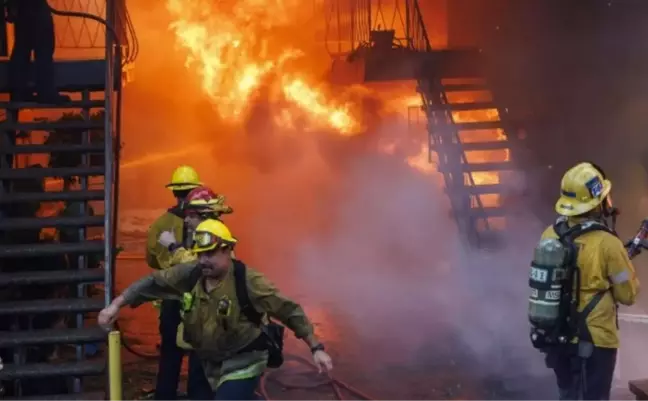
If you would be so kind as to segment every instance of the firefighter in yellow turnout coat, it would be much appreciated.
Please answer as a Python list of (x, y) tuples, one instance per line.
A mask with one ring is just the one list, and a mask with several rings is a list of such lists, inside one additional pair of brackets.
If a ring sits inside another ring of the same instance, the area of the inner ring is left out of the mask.
[[(230, 214), (234, 211), (231, 207), (225, 204), (225, 197), (217, 194), (207, 187), (201, 186), (193, 189), (187, 196), (183, 202), (181, 208), (184, 215), (184, 221), (186, 229), (192, 233), (201, 222), (210, 219), (215, 219), (220, 220), (221, 216), (225, 214)], [(178, 241), (172, 231), (163, 231), (157, 241), (169, 251), (170, 255), (165, 268), (173, 266), (177, 264), (194, 262), (197, 261), (197, 256), (190, 247), (183, 244), (182, 241)], [(183, 339), (182, 334), (185, 327), (181, 321), (177, 331), (177, 345), (184, 349), (192, 349)], [(181, 316), (184, 316), (184, 312), (194, 303), (193, 294), (189, 293), (185, 293), (183, 298)]]
[[(617, 304), (632, 305), (637, 297), (639, 286), (635, 271), (622, 241), (615, 235), (612, 227), (611, 231), (600, 230), (588, 232), (576, 238), (575, 243), (578, 249), (576, 264), (580, 272), (579, 298), (578, 312), (585, 317), (585, 324), (576, 341), (594, 344), (590, 355), (574, 364), (575, 354), (582, 356), (583, 349), (578, 350), (575, 344), (567, 345), (565, 349), (548, 352), (547, 365), (555, 371), (561, 399), (609, 399), (619, 343), (617, 320)], [(556, 212), (562, 216), (560, 222), (568, 227), (591, 221), (606, 223), (606, 219), (613, 215), (610, 193), (612, 185), (599, 167), (589, 163), (580, 163), (566, 172), (561, 182), (561, 195), (556, 204)], [(559, 237), (552, 225), (542, 235), (542, 239)], [(589, 313), (582, 312), (587, 308)]]
[[(162, 270), (168, 268), (171, 262), (171, 252), (165, 247), (158, 243), (158, 239), (161, 233), (167, 231), (173, 232), (175, 236), (183, 241), (187, 240), (184, 223), (184, 214), (182, 210), (182, 204), (190, 191), (201, 185), (198, 174), (192, 167), (182, 165), (173, 172), (170, 183), (165, 186), (172, 191), (177, 203), (154, 221), (148, 232), (146, 255), (147, 264), (154, 270)], [(161, 342), (156, 386), (154, 397), (159, 400), (176, 400), (182, 362), (185, 351), (176, 345), (176, 334), (181, 321), (182, 301), (169, 299), (155, 305), (160, 308), (159, 327)], [(204, 374), (198, 360), (190, 354), (187, 390), (190, 399), (205, 399)]]
[[(128, 305), (134, 307), (156, 298), (177, 299), (187, 292), (194, 294), (195, 300), (193, 307), (185, 315), (185, 340), (194, 348), (201, 359), (206, 373), (215, 392), (214, 399), (245, 400), (254, 399), (254, 391), (269, 360), (276, 359), (277, 349), (270, 344), (277, 344), (277, 338), (269, 336), (267, 316), (277, 318), (310, 347), (316, 365), (327, 370), (333, 369), (331, 359), (313, 333), (313, 327), (300, 305), (282, 295), (260, 272), (247, 267), (241, 262), (232, 258), (231, 253), (237, 241), (222, 222), (212, 219), (202, 222), (195, 231), (193, 251), (198, 254), (199, 262), (177, 265), (163, 271), (157, 271), (133, 284), (99, 314), (99, 323), (107, 326), (115, 320), (121, 307)], [(265, 317), (256, 322), (249, 319), (251, 309)], [(250, 303), (245, 303), (238, 288), (242, 284)]]

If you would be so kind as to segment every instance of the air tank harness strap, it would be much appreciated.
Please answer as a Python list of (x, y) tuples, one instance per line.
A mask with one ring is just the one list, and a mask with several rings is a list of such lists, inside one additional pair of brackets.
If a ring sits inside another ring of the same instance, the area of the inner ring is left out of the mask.
[(604, 290), (595, 294), (585, 307), (578, 315), (578, 355), (577, 362), (574, 367), (574, 374), (576, 375), (574, 383), (578, 385), (578, 389), (579, 399), (584, 399), (585, 391), (587, 387), (587, 382), (586, 367), (587, 359), (591, 357), (594, 349), (593, 339), (588, 327), (587, 326), (587, 318), (594, 309), (606, 294), (608, 290)]

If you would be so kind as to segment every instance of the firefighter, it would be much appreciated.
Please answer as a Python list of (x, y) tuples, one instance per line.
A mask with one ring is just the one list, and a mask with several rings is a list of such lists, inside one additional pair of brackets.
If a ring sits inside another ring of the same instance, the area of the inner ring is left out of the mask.
[(61, 94), (56, 90), (54, 64), (53, 58), (55, 49), (55, 30), (53, 16), (47, 0), (7, 0), (8, 21), (13, 22), (15, 40), (9, 63), (9, 75), (12, 86), (11, 95), (13, 101), (31, 101), (35, 99), (29, 87), (29, 69), (32, 51), (34, 54), (35, 78), (37, 93), (36, 100), (42, 103), (58, 103), (70, 101), (70, 97)]
[[(209, 218), (219, 219), (222, 214), (228, 214), (233, 212), (232, 208), (226, 205), (224, 196), (216, 194), (208, 188), (200, 186), (191, 190), (181, 203), (180, 207), (185, 216), (184, 222), (187, 233), (194, 231), (199, 223)], [(183, 341), (182, 333), (184, 329), (183, 319), (185, 313), (193, 301), (191, 293), (185, 293), (182, 300), (180, 313), (181, 319), (176, 331), (176, 345), (180, 348), (189, 352), (188, 398), (193, 399), (212, 399), (211, 391), (199, 359), (195, 355), (190, 345)], [(165, 231), (160, 234), (158, 241), (161, 245), (169, 250), (170, 257), (161, 263), (161, 269), (167, 269), (177, 264), (191, 262), (197, 260), (196, 256), (189, 247), (183, 246), (182, 241), (177, 241), (172, 231)]]
[(231, 257), (231, 252), (238, 241), (221, 220), (209, 219), (199, 224), (194, 235), (193, 251), (198, 255), (198, 262), (177, 265), (162, 271), (157, 271), (133, 284), (99, 314), (99, 324), (109, 325), (116, 319), (120, 308), (127, 305), (134, 307), (156, 298), (176, 299), (186, 292), (191, 292), (196, 300), (191, 309), (185, 315), (185, 327), (184, 338), (196, 351), (201, 358), (206, 373), (214, 390), (214, 399), (243, 400), (255, 399), (254, 392), (266, 367), (276, 367), (281, 364), (282, 330), (276, 330), (277, 325), (268, 320), (268, 315), (277, 318), (309, 346), (315, 363), (321, 371), (332, 369), (332, 360), (314, 334), (313, 327), (300, 305), (282, 295), (261, 273), (245, 266), (242, 262)]
[[(193, 233), (199, 223), (207, 219), (220, 219), (223, 214), (230, 214), (234, 211), (230, 206), (226, 205), (224, 196), (218, 195), (208, 188), (201, 186), (194, 189), (188, 194), (181, 207), (184, 214), (184, 222), (187, 229)], [(177, 239), (172, 231), (163, 231), (158, 238), (158, 243), (168, 250), (171, 256), (167, 261), (169, 267), (177, 264), (191, 262), (197, 258), (190, 248)]]
[[(169, 266), (171, 255), (168, 249), (158, 243), (158, 238), (163, 231), (172, 231), (176, 237), (184, 241), (187, 237), (184, 224), (184, 214), (182, 210), (182, 204), (190, 191), (202, 184), (197, 173), (191, 166), (181, 165), (173, 172), (170, 183), (165, 186), (172, 191), (176, 201), (176, 205), (170, 208), (151, 225), (148, 232), (146, 257), (148, 265), (155, 270), (163, 269)], [(176, 334), (181, 321), (181, 315), (182, 303), (178, 300), (167, 299), (156, 305), (160, 308), (159, 327), (161, 340), (157, 379), (154, 397), (159, 400), (173, 400), (177, 398), (177, 391), (182, 363), (185, 351), (176, 345)], [(200, 378), (204, 374), (200, 370), (196, 371), (197, 362), (192, 363), (192, 355), (190, 354), (188, 382), (187, 390), (191, 399), (201, 399), (200, 395), (194, 394), (195, 386), (189, 385), (196, 377)]]
[[(576, 339), (564, 346), (555, 346), (546, 351), (547, 366), (554, 369), (561, 399), (609, 399), (619, 344), (619, 336), (617, 322), (617, 303), (630, 306), (635, 302), (640, 287), (634, 269), (623, 243), (616, 235), (610, 219), (614, 220), (616, 214), (610, 194), (612, 184), (600, 168), (592, 163), (580, 163), (567, 171), (562, 178), (561, 195), (554, 208), (568, 228), (580, 223), (595, 222), (608, 226), (610, 230), (593, 230), (573, 239), (578, 250), (576, 264), (580, 273), (580, 286), (574, 289), (578, 296), (578, 316), (579, 326)], [(556, 230), (552, 224), (542, 235), (542, 239), (557, 238)]]

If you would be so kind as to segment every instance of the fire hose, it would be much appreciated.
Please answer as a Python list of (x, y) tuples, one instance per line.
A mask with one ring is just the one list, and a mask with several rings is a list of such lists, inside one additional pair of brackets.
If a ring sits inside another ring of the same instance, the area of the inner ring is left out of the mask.
[[(268, 394), (268, 380), (274, 380), (287, 390), (313, 390), (320, 387), (330, 385), (337, 401), (347, 401), (341, 390), (344, 389), (356, 398), (363, 401), (377, 401), (376, 399), (366, 394), (347, 383), (343, 381), (330, 376), (325, 380), (308, 384), (289, 384), (276, 379), (282, 370), (277, 369), (268, 371), (261, 377), (257, 394), (263, 397), (263, 401), (277, 401)], [(300, 356), (292, 354), (285, 354), (283, 359), (287, 362), (293, 361), (309, 367), (315, 372), (318, 368), (309, 360)], [(159, 358), (159, 355), (153, 354), (145, 354), (135, 350), (122, 340), (122, 344), (127, 351), (138, 357), (151, 360)]]
[[(332, 387), (337, 400), (345, 400), (341, 392), (341, 388), (346, 390), (358, 399), (365, 400), (374, 400), (374, 398), (344, 382), (329, 375), (329, 379), (325, 382), (315, 384), (311, 386), (295, 385), (287, 385), (283, 382), (284, 386), (290, 389), (313, 389), (322, 385), (328, 384)], [(267, 380), (274, 377), (281, 370), (272, 370), (262, 376), (259, 391), (260, 395), (266, 400), (271, 400), (267, 392)], [(309, 366), (314, 370), (318, 369), (312, 362), (305, 358), (292, 354), (287, 354), (284, 359), (287, 361), (294, 361)]]
[[(330, 385), (334, 392), (337, 400), (345, 400), (340, 389), (343, 389), (350, 393), (358, 399), (365, 400), (374, 400), (375, 398), (369, 396), (365, 393), (359, 390), (345, 382), (335, 378), (329, 375), (326, 381), (309, 385), (303, 385), (280, 383), (285, 387), (289, 389), (314, 389), (326, 385)], [(260, 381), (258, 392), (265, 400), (272, 400), (267, 390), (267, 383), (268, 379), (273, 379), (281, 370), (272, 370), (263, 374)], [(159, 358), (159, 354), (148, 354), (142, 353), (132, 348), (122, 336), (121, 344), (128, 352), (138, 357), (150, 360), (154, 360)], [(294, 354), (284, 354), (284, 360), (297, 362), (310, 367), (314, 370), (318, 369), (312, 362), (305, 358)], [(115, 329), (121, 332), (117, 322), (115, 322)]]
[[(289, 384), (275, 379), (282, 371), (277, 369), (268, 371), (262, 376), (259, 386), (258, 394), (262, 396), (265, 401), (277, 401), (268, 395), (268, 379), (275, 380), (288, 390), (304, 390), (315, 389), (323, 386), (330, 385), (335, 395), (337, 401), (347, 401), (342, 393), (342, 389), (347, 391), (357, 398), (363, 401), (378, 401), (374, 398), (369, 396), (347, 383), (331, 376), (326, 380), (309, 384)], [(155, 360), (159, 358), (160, 354), (149, 354), (138, 351), (131, 346), (123, 337), (121, 343), (126, 351), (139, 358), (150, 360)], [(316, 366), (309, 360), (300, 356), (292, 354), (285, 354), (283, 359), (287, 362), (295, 362), (310, 367), (313, 371), (317, 370)], [(120, 328), (118, 321), (115, 321), (115, 330), (123, 332)]]

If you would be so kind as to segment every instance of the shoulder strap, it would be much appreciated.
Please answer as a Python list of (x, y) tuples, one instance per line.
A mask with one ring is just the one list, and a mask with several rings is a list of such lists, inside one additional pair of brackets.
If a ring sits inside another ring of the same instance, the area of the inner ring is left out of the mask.
[[(566, 219), (559, 219), (554, 225), (554, 229), (561, 242), (568, 242), (572, 244), (573, 252), (571, 260), (573, 264), (577, 260), (578, 248), (573, 246), (574, 240), (578, 237), (592, 231), (605, 231), (613, 235), (617, 236), (616, 232), (612, 230), (605, 225), (595, 221), (589, 221), (577, 224), (572, 227), (568, 227)], [(581, 341), (592, 342), (591, 334), (588, 329), (586, 322), (589, 315), (602, 299), (608, 290), (596, 293), (580, 313), (576, 312), (577, 319), (576, 323), (579, 335)], [(579, 305), (577, 301), (576, 307)]]
[(591, 334), (587, 326), (587, 318), (594, 309), (602, 299), (608, 290), (604, 290), (596, 293), (581, 312), (578, 315), (578, 322), (579, 336), (580, 340), (588, 342), (593, 342)]
[(560, 242), (565, 240), (572, 241), (578, 237), (592, 231), (605, 231), (616, 236), (616, 233), (603, 224), (595, 221), (589, 221), (577, 224), (571, 227), (568, 226), (566, 219), (559, 219), (553, 226), (554, 230), (559, 237)]
[(246, 265), (237, 259), (233, 259), (234, 274), (236, 295), (242, 312), (247, 318), (250, 321), (257, 325), (261, 325), (263, 315), (260, 313), (253, 307), (249, 297), (247, 286), (246, 271)]

